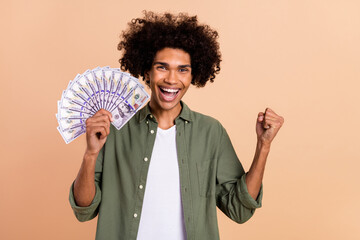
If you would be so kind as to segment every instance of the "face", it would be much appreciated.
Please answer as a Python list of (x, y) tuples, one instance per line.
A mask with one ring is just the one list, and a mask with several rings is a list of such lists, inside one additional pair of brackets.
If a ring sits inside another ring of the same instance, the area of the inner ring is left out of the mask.
[(146, 76), (150, 79), (150, 87), (152, 92), (150, 102), (150, 107), (156, 111), (169, 111), (180, 112), (181, 108), (180, 101), (190, 86), (192, 78), (191, 69), (191, 59), (188, 53), (180, 49), (166, 48), (158, 51), (154, 59), (151, 69)]
[(126, 115), (125, 114), (131, 113), (130, 112), (130, 107), (125, 103), (120, 103), (117, 108), (118, 108), (118, 111), (122, 118)]
[(130, 107), (125, 103), (120, 103), (118, 107), (119, 107), (120, 110), (124, 113), (129, 113), (130, 111)]

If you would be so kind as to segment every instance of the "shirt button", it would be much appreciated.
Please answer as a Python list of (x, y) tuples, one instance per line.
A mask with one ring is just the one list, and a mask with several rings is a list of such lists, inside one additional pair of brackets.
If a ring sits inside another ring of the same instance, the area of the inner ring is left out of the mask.
[(185, 123), (188, 123), (188, 121), (185, 121)]
[(153, 134), (154, 134), (154, 130), (151, 130), (150, 133)]
[(150, 118), (153, 118), (153, 115), (150, 114), (150, 116), (149, 114)]
[(150, 122), (146, 121), (146, 125), (147, 124)]
[(143, 185), (139, 185), (139, 188), (142, 189), (143, 189)]
[(134, 218), (137, 218), (138, 214), (137, 216), (137, 213), (134, 213), (133, 217), (134, 215)]
[(145, 156), (144, 161), (147, 162), (148, 160), (147, 156), (146, 158)]

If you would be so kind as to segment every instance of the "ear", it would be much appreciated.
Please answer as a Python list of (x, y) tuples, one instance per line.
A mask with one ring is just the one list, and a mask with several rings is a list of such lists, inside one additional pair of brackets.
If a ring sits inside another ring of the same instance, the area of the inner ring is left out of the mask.
[(144, 78), (145, 82), (147, 80), (149, 80), (149, 72), (148, 71), (144, 73)]
[(149, 71), (148, 71), (144, 73), (144, 80), (147, 85), (151, 84), (150, 83), (150, 76)]

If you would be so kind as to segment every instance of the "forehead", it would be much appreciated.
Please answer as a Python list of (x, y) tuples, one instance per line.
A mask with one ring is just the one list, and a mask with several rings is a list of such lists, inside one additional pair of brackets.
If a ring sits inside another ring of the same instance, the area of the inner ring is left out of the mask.
[(191, 62), (190, 54), (181, 49), (168, 48), (164, 48), (164, 49), (158, 51), (155, 56), (154, 60), (154, 64), (156, 62), (163, 62), (167, 63), (171, 65), (179, 65), (190, 64)]

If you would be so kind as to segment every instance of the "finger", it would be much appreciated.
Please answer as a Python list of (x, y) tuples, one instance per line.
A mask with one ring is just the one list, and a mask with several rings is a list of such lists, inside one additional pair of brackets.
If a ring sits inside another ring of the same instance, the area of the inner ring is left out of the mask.
[(95, 128), (88, 129), (87, 134), (90, 136), (97, 135), (97, 133), (100, 133), (100, 139), (101, 139), (107, 136), (108, 134), (105, 127), (93, 127)]
[(96, 134), (99, 139), (103, 139), (107, 137), (109, 135), (105, 132), (107, 131), (103, 128), (104, 129), (100, 131), (96, 133)]
[(104, 131), (102, 132), (106, 133), (106, 127), (104, 126), (94, 126), (96, 127), (88, 128), (86, 129), (87, 133), (91, 135), (93, 135), (97, 133), (97, 132)]
[(101, 109), (95, 113), (92, 117), (96, 117), (101, 116), (103, 115), (108, 116), (109, 120), (112, 121), (113, 121), (112, 114), (108, 111), (104, 109)]
[(276, 113), (270, 108), (268, 106), (265, 110), (265, 115), (268, 114), (272, 115)]
[(100, 139), (102, 139), (108, 136), (110, 132), (110, 129), (106, 127), (104, 127), (105, 131), (105, 133), (102, 133), (101, 131)]
[(264, 121), (263, 124), (263, 128), (265, 129), (269, 129), (270, 127), (270, 125)]
[(281, 122), (283, 123), (284, 122), (284, 118), (281, 116), (275, 113), (275, 112), (268, 108), (268, 109), (265, 114), (265, 116), (267, 116), (272, 117), (277, 119)]
[(273, 117), (278, 119), (282, 122), (284, 122), (284, 118), (281, 116), (277, 114), (272, 110), (270, 108), (266, 108), (268, 109), (265, 114), (265, 116)]
[(258, 115), (257, 120), (260, 122), (262, 122), (264, 118), (264, 113), (263, 112), (259, 112)]
[(103, 109), (98, 110), (93, 116), (93, 117), (96, 116), (104, 115), (107, 111), (108, 110), (106, 110), (102, 108)]
[(278, 117), (268, 116), (270, 115), (265, 115), (264, 119), (265, 117), (265, 120), (271, 120), (275, 121), (279, 119)]
[(85, 122), (87, 127), (89, 127), (93, 124), (98, 123), (104, 123), (108, 125), (110, 125), (110, 122), (107, 116), (101, 116), (103, 117), (99, 117), (95, 119), (90, 119)]
[(105, 121), (98, 122), (86, 123), (86, 128), (90, 130), (95, 129), (93, 128), (104, 127), (106, 130), (107, 134), (111, 133), (110, 132), (110, 123), (107, 118), (107, 120)]
[(265, 115), (265, 121), (271, 121), (276, 122), (281, 125), (284, 123), (284, 118), (280, 116), (273, 117), (271, 116)]
[(92, 117), (87, 119), (86, 122), (90, 123), (99, 122), (105, 121), (110, 122), (109, 116), (107, 115), (101, 115), (95, 116), (95, 115)]
[(264, 128), (268, 129), (271, 128), (280, 128), (282, 124), (277, 120), (265, 120), (264, 123)]
[(270, 117), (266, 115), (265, 114), (264, 119), (262, 123), (263, 123), (263, 128), (268, 129), (271, 127), (269, 123), (272, 121), (273, 121), (275, 120)]
[(90, 123), (86, 125), (86, 128), (90, 128), (101, 127), (105, 127), (106, 129), (110, 129), (110, 123), (108, 121), (104, 121), (102, 122)]

